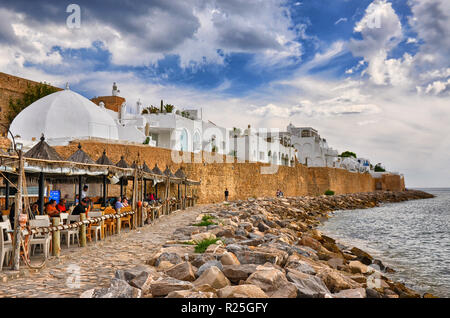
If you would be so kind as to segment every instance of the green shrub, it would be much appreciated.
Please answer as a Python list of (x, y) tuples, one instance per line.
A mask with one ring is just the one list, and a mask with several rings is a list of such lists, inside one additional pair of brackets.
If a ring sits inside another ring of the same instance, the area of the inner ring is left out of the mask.
[(386, 170), (379, 164), (377, 164), (374, 169), (375, 172), (385, 172)]
[(354, 152), (348, 151), (344, 151), (346, 152), (340, 153), (342, 154), (338, 156), (340, 157), (352, 157), (357, 158), (357, 156)]
[(192, 225), (197, 226), (205, 226), (212, 225), (216, 225), (218, 224), (210, 220), (215, 219), (215, 217), (211, 215), (207, 214), (202, 217), (202, 221), (200, 223), (194, 224)]
[(217, 225), (217, 224), (209, 220), (207, 221), (203, 221), (199, 223), (193, 224), (193, 226), (206, 226), (213, 225)]
[(324, 194), (330, 196), (335, 194), (335, 192), (331, 190), (326, 190)]
[(219, 238), (214, 238), (216, 239), (205, 239), (197, 243), (197, 244), (195, 247), (195, 252), (198, 253), (204, 253), (209, 246), (213, 244), (214, 244), (220, 240)]

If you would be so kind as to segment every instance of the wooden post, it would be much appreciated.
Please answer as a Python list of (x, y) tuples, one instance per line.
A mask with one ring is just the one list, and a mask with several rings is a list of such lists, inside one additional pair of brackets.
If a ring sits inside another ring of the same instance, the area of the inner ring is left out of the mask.
[[(60, 249), (61, 251), (60, 244), (60, 232), (59, 230), (52, 232), (52, 255), (58, 257), (60, 256)], [(57, 227), (60, 223), (60, 217), (52, 217), (52, 226)]]
[[(121, 230), (121, 218), (117, 218), (116, 221), (116, 234), (120, 234)], [(120, 213), (120, 212), (121, 211), (117, 212)]]
[(42, 171), (39, 175), (38, 190), (39, 211), (39, 212), (42, 216), (44, 213), (44, 193), (45, 181), (44, 174)]
[[(86, 245), (86, 226), (84, 223), (80, 228), (80, 247), (85, 247)], [(80, 213), (80, 221), (85, 221), (86, 219), (86, 213)]]
[(167, 181), (165, 192), (165, 197), (166, 213), (168, 214), (170, 213), (169, 210), (170, 209), (169, 202), (170, 184), (170, 176), (169, 178), (168, 176)]
[[(144, 195), (145, 189), (145, 180), (143, 176), (141, 179), (141, 184), (140, 199), (142, 203), (141, 206), (141, 221), (140, 226), (143, 227), (145, 222), (144, 215), (144, 208), (143, 204), (145, 199)], [(147, 215), (148, 217), (148, 214)]]
[(9, 208), (9, 199), (10, 185), (8, 180), (6, 179), (8, 178), (4, 178), (5, 186), (5, 210), (8, 210)]
[[(181, 197), (182, 199), (180, 185), (179, 183), (177, 188), (178, 192), (178, 196), (177, 201), (181, 202)], [(181, 208), (181, 204), (179, 203), (177, 203), (177, 209), (180, 209)]]
[(107, 186), (106, 182), (107, 176), (105, 175), (103, 175), (103, 202), (104, 200), (103, 205), (105, 207), (108, 205), (106, 204), (107, 198)]
[(132, 198), (133, 196), (132, 209), (135, 213), (132, 217), (132, 226), (135, 230), (137, 227), (137, 219), (138, 215), (137, 206), (137, 195), (138, 191), (137, 190), (138, 182), (137, 173), (137, 169), (134, 169), (133, 189)]
[(185, 189), (184, 194), (183, 207), (184, 211), (186, 209), (187, 201), (187, 184), (185, 179)]
[(78, 188), (79, 202), (80, 204), (82, 197), (82, 177), (80, 174), (78, 182)]
[(24, 164), (23, 160), (22, 151), (18, 149), (19, 163), (19, 170), (17, 191), (15, 200), (14, 223), (13, 259), (12, 266), (12, 270), (18, 271), (20, 264), (20, 251), (21, 231), (19, 223), (19, 216), (22, 212), (22, 186), (24, 170)]

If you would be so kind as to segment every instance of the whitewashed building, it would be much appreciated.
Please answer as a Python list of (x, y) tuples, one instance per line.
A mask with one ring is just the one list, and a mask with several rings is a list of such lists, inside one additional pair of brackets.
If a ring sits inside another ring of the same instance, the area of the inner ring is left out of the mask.
[(272, 132), (272, 133), (261, 130), (255, 130), (249, 125), (242, 135), (239, 130), (231, 131), (230, 134), (230, 150), (229, 154), (243, 161), (269, 163), (277, 165), (295, 166), (296, 151), (291, 145), (289, 141), (284, 138), (278, 133)]
[(26, 144), (29, 142), (38, 142), (43, 133), (48, 143), (52, 145), (63, 145), (74, 139), (92, 139), (119, 140), (119, 132), (117, 121), (112, 118), (105, 109), (99, 107), (88, 99), (73, 91), (72, 92), (66, 84), (66, 89), (53, 93), (42, 98), (31, 104), (18, 114), (11, 124), (10, 129), (13, 135), (16, 136)]
[(337, 150), (330, 147), (327, 143), (325, 139), (320, 137), (318, 131), (311, 127), (296, 127), (291, 124), (287, 126), (287, 133), (284, 133), (285, 136), (289, 136), (292, 144), (297, 151), (297, 155), (299, 162), (307, 166), (316, 167), (335, 167), (338, 154)]

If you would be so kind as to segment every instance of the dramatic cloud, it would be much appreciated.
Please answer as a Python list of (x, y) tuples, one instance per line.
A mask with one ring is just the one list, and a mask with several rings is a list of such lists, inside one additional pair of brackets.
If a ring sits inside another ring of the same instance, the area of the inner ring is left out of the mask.
[[(32, 2), (17, 0), (6, 4), (0, 15), (2, 23), (7, 23), (0, 33), (0, 41), (7, 45), (12, 45), (17, 42), (25, 43), (27, 39), (34, 39), (28, 45), (32, 50), (51, 55), (54, 47), (65, 49), (92, 48), (94, 42), (101, 42), (110, 53), (114, 64), (139, 66), (154, 64), (168, 54), (179, 55), (183, 67), (193, 63), (223, 63), (223, 53), (228, 54), (234, 52), (249, 52), (280, 61), (301, 55), (300, 44), (295, 41), (297, 35), (292, 26), (291, 20), (282, 0), (252, 0), (210, 1), (196, 0), (188, 2), (155, 0), (149, 1), (77, 1), (81, 8), (81, 29), (68, 29), (65, 24), (68, 14), (64, 5), (59, 1), (46, 1), (44, 6), (40, 0)], [(14, 47), (19, 55), (23, 56), (25, 60), (31, 59), (28, 51), (21, 47)]]

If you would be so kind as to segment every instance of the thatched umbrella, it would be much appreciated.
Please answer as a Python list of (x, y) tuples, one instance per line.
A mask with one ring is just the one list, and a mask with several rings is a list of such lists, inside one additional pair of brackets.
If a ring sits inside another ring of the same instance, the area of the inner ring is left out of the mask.
[[(39, 142), (32, 148), (27, 152), (24, 155), (25, 158), (42, 159), (44, 160), (61, 161), (63, 160), (56, 150), (50, 146), (45, 141), (44, 133), (42, 135)], [(44, 188), (45, 186), (44, 173), (40, 172), (39, 176), (38, 187), (38, 194), (39, 212), (43, 214), (44, 204)]]
[(87, 153), (82, 150), (82, 147), (80, 143), (79, 142), (78, 148), (79, 149), (66, 160), (68, 161), (90, 164), (95, 164), (95, 163)]
[(39, 142), (32, 148), (27, 152), (24, 155), (25, 158), (30, 158), (48, 160), (57, 161), (61, 161), (63, 160), (60, 156), (55, 149), (50, 146), (45, 142), (45, 138), (43, 134), (42, 135)]
[(131, 164), (131, 168), (136, 169), (140, 168), (139, 167), (137, 163), (135, 162), (137, 161), (133, 161), (132, 166)]
[(102, 155), (96, 162), (97, 164), (104, 165), (109, 165), (113, 166), (114, 165), (112, 161), (106, 156), (106, 150), (104, 150)]
[[(152, 170), (153, 173), (157, 175), (163, 176), (163, 172), (161, 171), (157, 165), (156, 163), (155, 166)], [(155, 195), (157, 199), (158, 193), (158, 184), (156, 184), (155, 187)]]
[[(109, 165), (113, 166), (114, 165), (110, 159), (106, 156), (106, 150), (104, 150), (102, 156), (95, 162), (98, 164), (105, 165)], [(103, 202), (105, 207), (106, 207), (107, 195), (107, 186), (106, 181), (107, 177), (105, 174), (103, 177)]]
[[(186, 179), (186, 176), (182, 168), (181, 167), (175, 172), (175, 176), (179, 178), (183, 181)], [(180, 184), (178, 184), (178, 199), (181, 200), (182, 194), (180, 188)], [(187, 192), (186, 182), (185, 185), (185, 191), (184, 189), (185, 197)], [(182, 203), (182, 207), (183, 209), (185, 208), (184, 199)]]
[(162, 177), (163, 173), (159, 168), (156, 163), (155, 166), (152, 170), (153, 173), (159, 175), (161, 175)]
[(166, 168), (163, 173), (165, 175), (168, 177), (172, 178), (176, 178), (174, 174), (172, 172), (168, 166), (167, 164), (166, 167)]
[[(78, 145), (78, 150), (67, 159), (67, 161), (89, 164), (94, 164), (95, 162), (91, 159), (89, 155), (82, 150), (82, 147), (80, 143)], [(82, 197), (82, 177), (81, 174), (78, 178), (78, 189), (79, 201), (81, 201)]]
[[(146, 165), (145, 160), (142, 167), (142, 170), (146, 173), (153, 173), (151, 169)], [(144, 179), (144, 198), (146, 197), (147, 193), (147, 181), (148, 180)]]
[[(122, 168), (130, 168), (126, 161), (124, 160), (124, 156), (121, 156), (121, 158), (119, 162), (117, 162), (116, 166)], [(120, 183), (120, 194), (121, 198), (123, 197), (123, 193), (124, 177), (122, 177)]]

